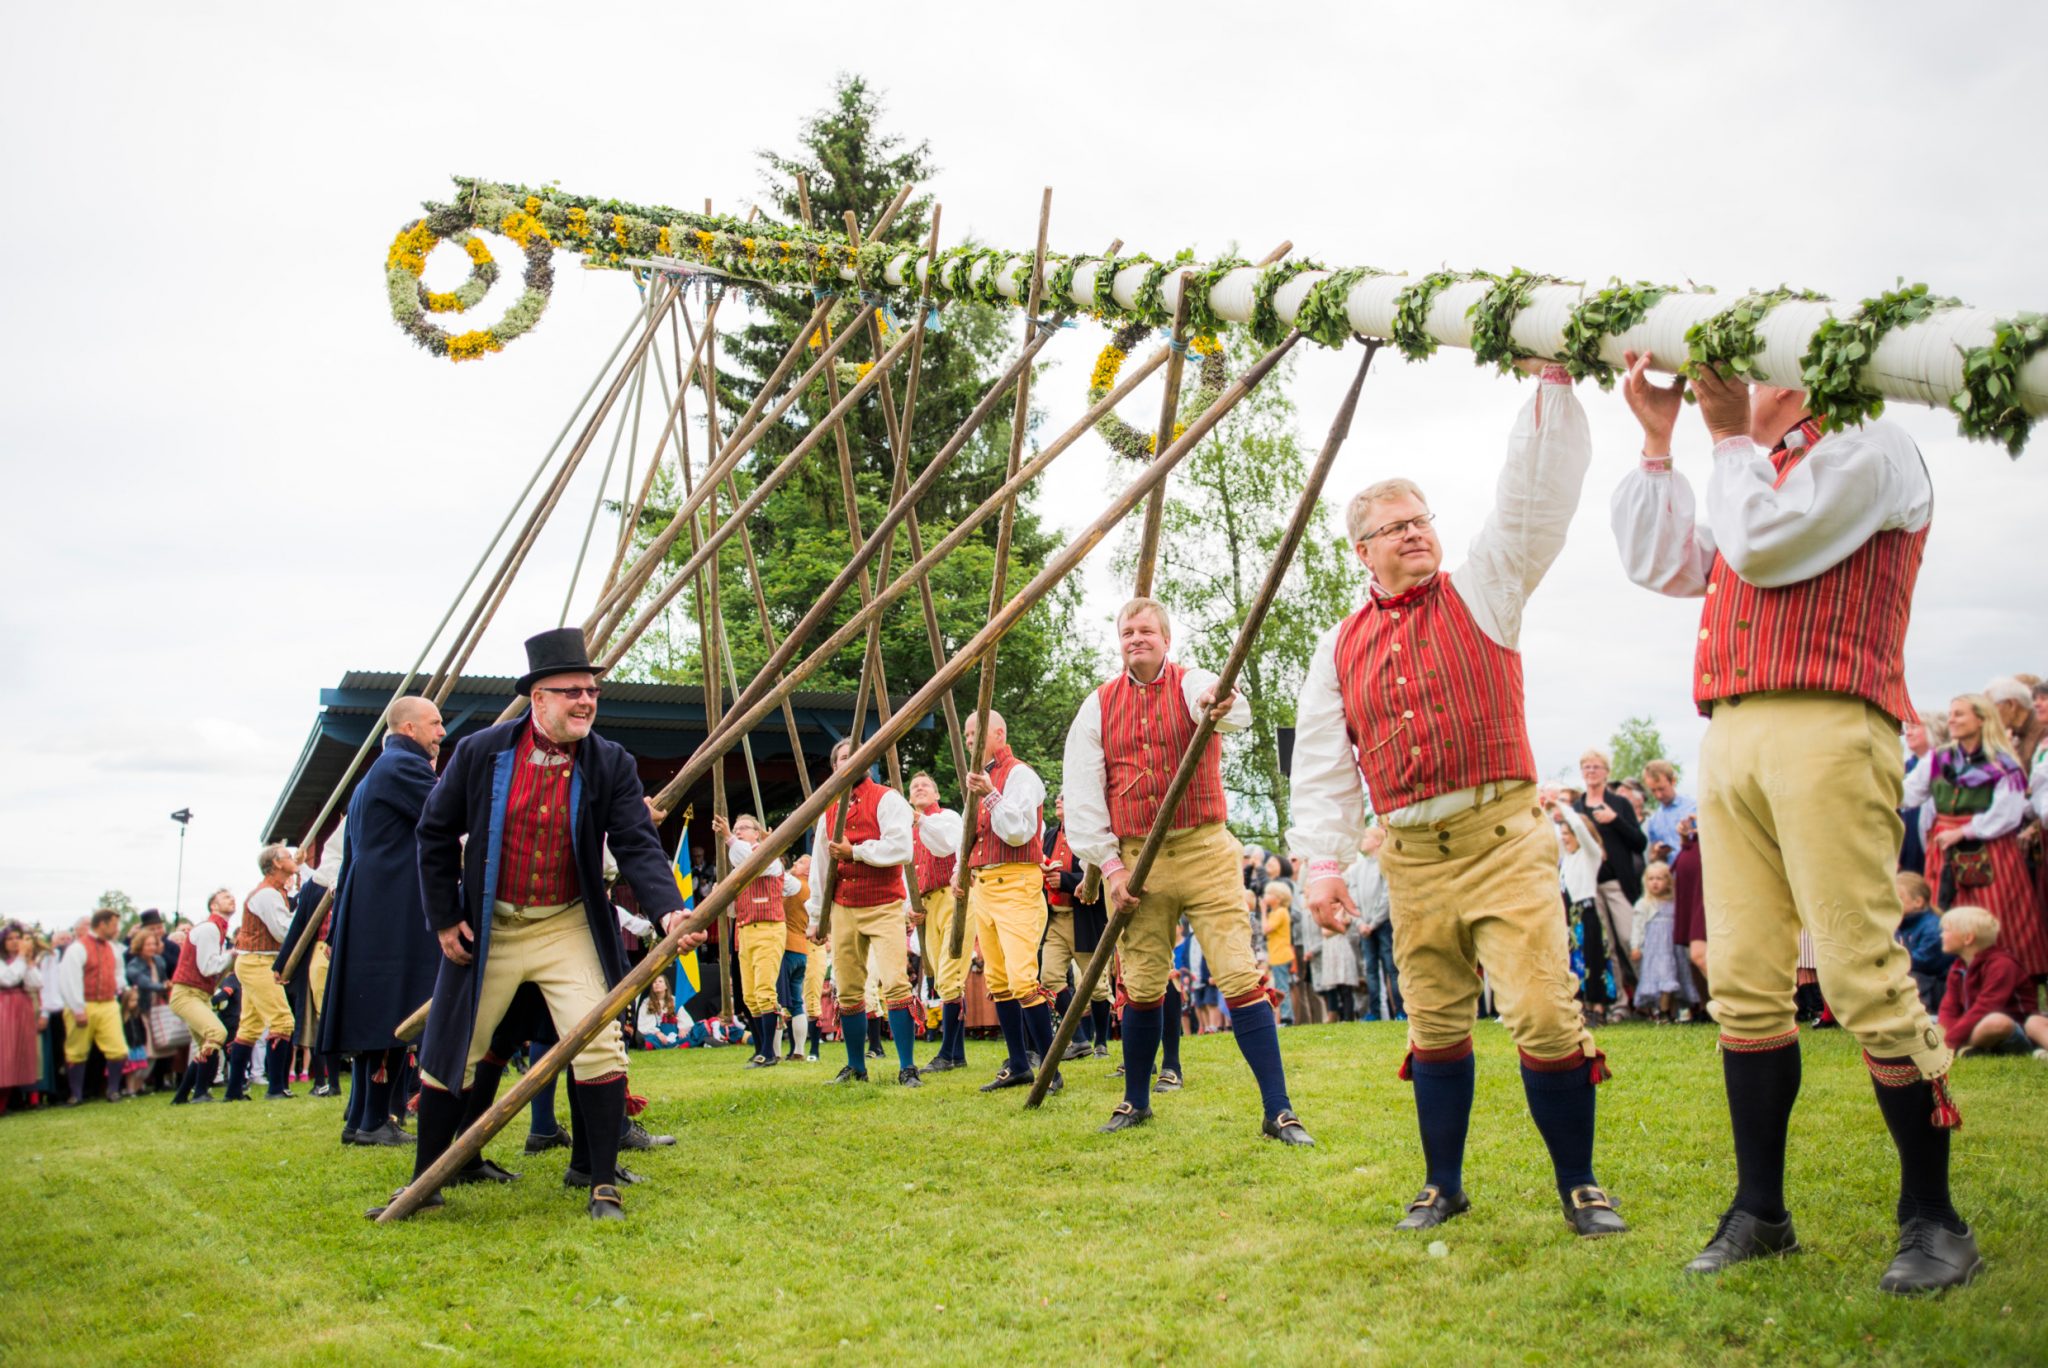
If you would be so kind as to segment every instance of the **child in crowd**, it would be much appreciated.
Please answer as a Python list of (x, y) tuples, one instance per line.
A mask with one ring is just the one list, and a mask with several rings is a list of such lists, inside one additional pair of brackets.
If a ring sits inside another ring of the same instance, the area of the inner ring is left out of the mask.
[(648, 1050), (674, 1048), (681, 1043), (682, 1033), (672, 989), (666, 977), (658, 975), (643, 1000), (637, 1016), (638, 1037), (642, 1048)]
[(1902, 870), (1895, 879), (1903, 910), (1903, 917), (1895, 939), (1907, 949), (1911, 958), (1911, 973), (1924, 1006), (1931, 1012), (1939, 1012), (1954, 957), (1943, 950), (1941, 916), (1931, 908), (1931, 888), (1921, 874)]
[(1598, 900), (1599, 870), (1605, 856), (1598, 836), (1573, 806), (1576, 789), (1555, 785), (1543, 792), (1542, 803), (1555, 825), (1560, 848), (1560, 887), (1569, 926), (1571, 968), (1581, 984), (1580, 993), (1589, 1025), (1604, 1024), (1609, 1005), (1616, 999)]
[(2048, 1061), (2048, 1018), (2038, 1011), (2033, 984), (2010, 953), (1998, 944), (1999, 922), (1988, 910), (1972, 906), (1958, 906), (1941, 915), (1941, 949), (1957, 957), (1950, 971), (1938, 1018), (1948, 1047), (1967, 1054), (2033, 1053), (2037, 1059)]
[(1639, 1010), (1654, 1001), (1654, 1019), (1662, 1023), (1675, 1020), (1675, 1007), (1683, 990), (1673, 939), (1675, 912), (1675, 886), (1670, 866), (1661, 860), (1648, 863), (1643, 874), (1644, 895), (1636, 905), (1631, 952), (1638, 965), (1637, 1004)]

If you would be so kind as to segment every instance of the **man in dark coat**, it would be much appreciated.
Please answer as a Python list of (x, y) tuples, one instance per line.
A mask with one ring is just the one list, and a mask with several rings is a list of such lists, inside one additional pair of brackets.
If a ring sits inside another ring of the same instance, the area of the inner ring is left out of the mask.
[[(421, 893), (428, 922), (438, 934), (443, 954), (423, 1039), (415, 1178), (426, 1172), (452, 1142), (464, 1113), (464, 1094), (517, 990), (529, 981), (539, 986), (557, 1030), (566, 1036), (627, 973), (604, 876), (605, 845), (648, 918), (664, 925), (683, 913), (683, 902), (650, 814), (635, 762), (624, 748), (592, 733), (599, 688), (580, 630), (559, 628), (526, 641), (529, 669), (516, 686), (532, 702), (528, 713), (461, 740), (440, 784), (430, 793), (417, 830)], [(625, 1053), (614, 1019), (572, 1061), (572, 1087), (581, 1090), (579, 1140), (587, 1138), (592, 1218), (623, 1217), (616, 1179), (618, 1141), (626, 1103)]]
[(346, 841), (330, 934), (330, 964), (316, 1050), (353, 1056), (352, 1083), (341, 1143), (397, 1147), (413, 1142), (392, 1120), (394, 1088), (404, 1071), (407, 1045), (395, 1036), (396, 1028), (432, 995), (441, 953), (423, 909), (415, 828), (436, 781), (435, 766), (446, 731), (438, 708), (426, 698), (406, 695), (389, 705), (384, 750), (352, 794), (344, 827)]

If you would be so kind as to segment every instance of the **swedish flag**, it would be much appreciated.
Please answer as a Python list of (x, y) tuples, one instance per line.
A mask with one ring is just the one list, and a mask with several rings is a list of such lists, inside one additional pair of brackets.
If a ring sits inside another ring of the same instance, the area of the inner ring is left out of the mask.
[[(694, 876), (689, 845), (689, 824), (694, 812), (694, 807), (685, 810), (683, 827), (673, 865), (673, 873), (686, 910), (694, 908)], [(701, 972), (697, 951), (691, 948), (680, 953), (677, 960), (678, 980), (675, 995), (679, 1006), (691, 1000), (702, 989)]]

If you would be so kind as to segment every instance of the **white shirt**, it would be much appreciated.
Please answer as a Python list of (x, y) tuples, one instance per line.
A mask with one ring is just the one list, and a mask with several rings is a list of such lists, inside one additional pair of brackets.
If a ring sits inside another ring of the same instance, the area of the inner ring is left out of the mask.
[[(853, 854), (856, 861), (875, 867), (900, 866), (913, 860), (912, 833), (912, 811), (906, 799), (897, 791), (884, 787), (876, 812), (880, 833), (877, 838), (853, 843)], [(822, 915), (825, 873), (821, 863), (831, 858), (828, 848), (832, 838), (831, 814), (829, 809), (815, 830), (813, 840), (814, 874), (805, 908), (812, 926), (818, 925)]]
[[(2001, 785), (1995, 789), (1990, 809), (1969, 819), (1962, 829), (1966, 839), (1991, 840), (2011, 834), (2020, 827), (2028, 807), (2028, 794)], [(1904, 776), (1904, 806), (1917, 807), (1930, 802), (1932, 785), (1932, 752), (1929, 756)], [(2036, 777), (2040, 775), (2040, 765), (2036, 763)]]
[(2037, 819), (2048, 825), (2048, 743), (2038, 748), (2033, 760), (2029, 788), (2030, 803)]
[[(1570, 385), (1547, 375), (1517, 416), (1496, 490), (1495, 505), (1449, 584), (1488, 638), (1506, 649), (1517, 650), (1525, 605), (1564, 546), (1591, 459), (1591, 437), (1584, 411)], [(1299, 696), (1291, 786), (1292, 826), (1286, 836), (1290, 854), (1311, 864), (1304, 884), (1337, 876), (1356, 855), (1365, 827), (1367, 793), (1346, 726), (1334, 648), (1341, 622), (1322, 635), (1311, 658)], [(1499, 788), (1492, 784), (1437, 795), (1380, 816), (1390, 825), (1425, 825), (1490, 800)]]
[(1916, 445), (1900, 427), (1874, 420), (1857, 429), (1823, 435), (1775, 489), (1777, 474), (1767, 452), (1745, 437), (1730, 438), (1714, 446), (1704, 522), (1696, 522), (1693, 491), (1684, 474), (1640, 467), (1625, 477), (1611, 500), (1611, 518), (1625, 573), (1636, 584), (1673, 597), (1702, 597), (1716, 549), (1741, 579), (1762, 587), (1780, 587), (1811, 579), (1838, 564), (1881, 530), (1917, 531), (1929, 523), (1933, 490)]
[[(1082, 863), (1111, 872), (1121, 870), (1120, 845), (1111, 828), (1106, 792), (1106, 760), (1103, 749), (1099, 690), (1090, 690), (1080, 705), (1064, 740), (1063, 791), (1068, 846)], [(1182, 692), (1189, 719), (1199, 724), (1203, 712), (1198, 700), (1219, 682), (1217, 673), (1189, 665), (1182, 671)], [(1251, 709), (1248, 700), (1240, 690), (1226, 717), (1216, 725), (1217, 732), (1236, 733), (1250, 727)]]
[(334, 889), (338, 887), (338, 880), (345, 857), (345, 830), (346, 818), (344, 817), (322, 849), (319, 866), (306, 872), (312, 881), (324, 889)]
[(0, 988), (21, 987), (32, 993), (40, 993), (42, 986), (42, 975), (36, 963), (25, 952), (12, 961), (0, 962)]
[[(254, 914), (267, 929), (272, 937), (281, 942), (291, 920), (292, 911), (290, 903), (279, 889), (266, 884), (249, 897), (245, 906), (245, 914)], [(274, 953), (267, 951), (247, 953)]]
[(192, 955), (197, 969), (202, 976), (213, 977), (224, 973), (232, 962), (233, 953), (224, 933), (215, 927), (210, 919), (200, 922), (188, 932), (184, 953)]
[(1361, 854), (1346, 872), (1345, 881), (1360, 915), (1357, 928), (1362, 933), (1371, 933), (1390, 917), (1390, 891), (1375, 856)]
[(917, 816), (917, 836), (929, 854), (940, 859), (957, 855), (961, 845), (964, 827), (963, 814), (942, 807), (937, 811)]
[(1560, 802), (1559, 809), (1576, 837), (1579, 849), (1575, 852), (1566, 850), (1563, 841), (1559, 839), (1560, 885), (1575, 905), (1598, 897), (1599, 869), (1603, 861), (1602, 849), (1583, 815)]
[[(786, 872), (783, 862), (779, 858), (772, 861), (760, 877), (780, 878), (782, 882), (782, 895), (786, 897), (796, 894), (801, 886), (797, 880)], [(754, 844), (732, 836), (728, 843), (728, 856), (730, 867), (737, 868), (753, 854)]]
[(1007, 845), (1021, 846), (1042, 840), (1042, 809), (1046, 795), (1044, 782), (1028, 764), (1018, 760), (1010, 770), (1001, 788), (985, 796), (981, 801), (991, 832)]
[(62, 967), (61, 952), (52, 949), (39, 958), (38, 964), (41, 980), (41, 999), (42, 1011), (46, 1014), (63, 1010), (65, 1005), (62, 990)]
[[(79, 937), (64, 951), (58, 974), (59, 989), (64, 1009), (74, 1014), (83, 1014), (86, 1010), (84, 976), (87, 960), (87, 934)], [(128, 984), (123, 957), (115, 947), (115, 994), (116, 998), (127, 989)], [(103, 942), (111, 947), (112, 942)]]

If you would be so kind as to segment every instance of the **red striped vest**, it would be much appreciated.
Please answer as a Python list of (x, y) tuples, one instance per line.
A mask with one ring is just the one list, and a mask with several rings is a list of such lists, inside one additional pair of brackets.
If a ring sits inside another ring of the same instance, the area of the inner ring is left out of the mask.
[(1375, 810), (1388, 814), (1433, 797), (1494, 781), (1535, 780), (1536, 766), (1527, 735), (1520, 654), (1488, 638), (1452, 586), (1449, 573), (1441, 574), (1397, 596), (1371, 599), (1340, 626), (1335, 645), (1335, 659), (1347, 728)]
[[(832, 899), (835, 904), (848, 907), (874, 907), (904, 900), (908, 894), (900, 866), (872, 866), (857, 860), (836, 862), (836, 878)], [(881, 837), (877, 810), (886, 789), (865, 776), (852, 792), (844, 839), (854, 845)], [(826, 809), (823, 828), (829, 834), (835, 827), (839, 804), (835, 802)]]
[(249, 910), (249, 900), (269, 884), (260, 884), (244, 899), (242, 916), (235, 940), (235, 947), (238, 952), (249, 953), (274, 953), (279, 947), (279, 943), (271, 934), (267, 926), (260, 917)]
[[(988, 812), (985, 802), (977, 802), (974, 808), (977, 832), (969, 864), (974, 869), (1003, 864), (1026, 863), (1038, 868), (1042, 857), (1042, 806), (1033, 813), (1039, 825), (1023, 845), (1009, 845), (999, 839), (988, 824)], [(988, 755), (986, 768), (996, 791), (987, 797), (992, 798), (1002, 793), (1010, 775), (1021, 763), (1006, 745), (1000, 751)]]
[[(188, 935), (188, 942), (179, 957), (172, 975), (172, 984), (183, 984), (210, 994), (216, 986), (219, 975), (207, 976), (198, 971), (198, 958)], [(209, 913), (205, 924), (211, 924), (221, 938), (224, 947), (226, 943), (227, 920), (216, 913)]]
[[(1904, 678), (1903, 651), (1913, 593), (1931, 521), (1918, 531), (1880, 531), (1834, 566), (1806, 581), (1770, 589), (1741, 580), (1717, 552), (1711, 565), (1694, 669), (1695, 699), (1704, 715), (1715, 700), (1772, 690), (1810, 690), (1845, 694), (1866, 700), (1900, 723), (1915, 715)], [(1820, 434), (1817, 423), (1802, 422), (1809, 446), (1800, 451), (1774, 450), (1771, 455), (1779, 487)]]
[[(913, 832), (914, 862), (919, 894), (922, 896), (951, 884), (957, 867), (957, 854), (939, 858), (928, 851), (922, 839), (922, 829), (920, 825)], [(923, 815), (930, 816), (943, 811), (942, 806), (936, 804)]]
[(116, 999), (118, 962), (115, 950), (111, 945), (88, 933), (84, 938), (86, 949), (86, 963), (83, 970), (83, 993), (87, 1002), (106, 1002)]
[(777, 874), (762, 876), (751, 881), (741, 889), (735, 900), (735, 926), (743, 926), (763, 922), (780, 922), (784, 920), (783, 893), (783, 876)]
[[(1112, 833), (1119, 838), (1142, 838), (1149, 833), (1177, 766), (1196, 730), (1183, 693), (1184, 670), (1169, 661), (1150, 685), (1136, 680), (1127, 670), (1098, 689), (1106, 791)], [(1226, 821), (1227, 803), (1220, 775), (1221, 736), (1212, 735), (1194, 777), (1172, 818), (1173, 830)]]
[(1046, 860), (1056, 863), (1056, 868), (1046, 875), (1046, 895), (1049, 905), (1056, 909), (1070, 909), (1073, 904), (1073, 893), (1060, 889), (1057, 876), (1073, 867), (1074, 859), (1067, 840), (1066, 829), (1063, 824), (1056, 834), (1053, 846), (1046, 854)]

